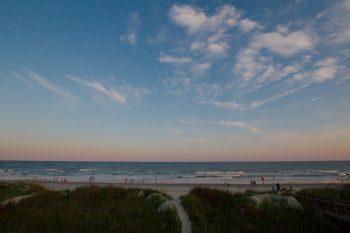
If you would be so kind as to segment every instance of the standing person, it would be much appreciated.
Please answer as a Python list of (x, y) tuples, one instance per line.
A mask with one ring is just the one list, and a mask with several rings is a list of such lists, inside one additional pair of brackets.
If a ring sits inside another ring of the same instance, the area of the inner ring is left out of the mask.
[(277, 191), (280, 191), (280, 184), (278, 182), (276, 185)]
[(261, 176), (262, 184), (264, 184), (264, 177), (262, 175), (262, 178)]

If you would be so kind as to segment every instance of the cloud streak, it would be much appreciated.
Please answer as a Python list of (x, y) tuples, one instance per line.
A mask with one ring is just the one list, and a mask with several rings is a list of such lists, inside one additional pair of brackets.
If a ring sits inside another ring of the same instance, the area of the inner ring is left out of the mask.
[(238, 121), (221, 121), (217, 122), (221, 125), (222, 125), (230, 127), (235, 127), (240, 128), (247, 129), (254, 133), (260, 133), (260, 130), (254, 126), (250, 124), (244, 122)]
[(36, 83), (36, 84), (57, 95), (68, 99), (74, 100), (79, 99), (69, 91), (66, 90), (54, 84), (47, 79), (46, 79), (35, 72), (29, 69), (25, 69), (25, 71), (29, 78)]
[(189, 57), (187, 57), (183, 56), (179, 57), (163, 54), (162, 53), (158, 59), (161, 63), (176, 64), (188, 64), (192, 62), (192, 59)]
[(139, 17), (138, 12), (132, 12), (129, 17), (127, 24), (128, 24), (128, 29), (125, 35), (120, 36), (120, 40), (123, 42), (128, 42), (131, 44), (136, 44), (137, 42), (137, 31), (140, 25), (140, 21)]
[(201, 104), (206, 104), (214, 107), (219, 108), (231, 110), (238, 110), (242, 108), (243, 106), (243, 104), (240, 104), (233, 101), (219, 102), (221, 101), (214, 101), (202, 100), (197, 102)]
[(125, 104), (127, 99), (118, 91), (114, 88), (110, 88), (106, 87), (101, 83), (94, 80), (85, 80), (80, 78), (76, 76), (70, 75), (66, 75), (66, 77), (75, 82), (83, 85), (87, 87), (93, 91), (102, 95), (106, 97), (119, 104)]

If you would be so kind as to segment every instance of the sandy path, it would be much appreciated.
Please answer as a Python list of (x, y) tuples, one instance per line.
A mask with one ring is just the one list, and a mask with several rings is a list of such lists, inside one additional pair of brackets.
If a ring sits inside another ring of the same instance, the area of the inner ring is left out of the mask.
[(35, 194), (29, 194), (27, 195), (19, 196), (11, 198), (8, 199), (1, 203), (3, 205), (5, 205), (9, 203), (10, 202), (17, 203), (23, 199), (27, 198), (34, 195)]
[(175, 198), (174, 199), (172, 202), (175, 206), (178, 212), (179, 217), (182, 225), (182, 233), (191, 233), (191, 223), (187, 214), (187, 213), (181, 204), (179, 197)]

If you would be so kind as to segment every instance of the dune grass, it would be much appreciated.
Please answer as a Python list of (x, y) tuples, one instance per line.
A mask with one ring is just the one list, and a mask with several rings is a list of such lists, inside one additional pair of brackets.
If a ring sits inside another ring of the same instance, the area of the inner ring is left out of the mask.
[(327, 198), (338, 199), (343, 200), (350, 201), (350, 184), (346, 184), (339, 187), (329, 188), (330, 187), (317, 188), (303, 189), (302, 192), (305, 192), (313, 195), (319, 197)]
[(258, 206), (250, 197), (253, 193), (239, 193), (233, 194), (229, 192), (225, 191), (208, 189), (196, 188), (187, 195), (182, 197), (182, 203), (188, 214), (192, 223), (192, 233), (247, 233), (253, 232), (266, 233), (300, 233), (337, 232), (337, 228), (329, 220), (324, 218), (312, 209), (301, 209), (293, 208), (288, 205), (287, 201), (282, 198), (278, 201), (273, 203), (265, 201)]
[(0, 203), (8, 199), (19, 196), (28, 195), (33, 193), (37, 193), (42, 192), (46, 190), (44, 187), (34, 184), (28, 183), (0, 183)]
[(159, 232), (170, 233), (179, 233), (181, 230), (181, 224), (176, 209), (171, 208), (159, 209), (162, 204), (170, 199), (167, 196), (151, 190), (128, 189), (109, 187), (102, 188), (93, 186), (80, 188), (73, 191), (46, 191), (23, 200), (16, 204), (9, 204), (0, 208), (0, 232), (5, 233), (15, 232), (18, 233), (76, 233), (142, 233), (155, 233)]

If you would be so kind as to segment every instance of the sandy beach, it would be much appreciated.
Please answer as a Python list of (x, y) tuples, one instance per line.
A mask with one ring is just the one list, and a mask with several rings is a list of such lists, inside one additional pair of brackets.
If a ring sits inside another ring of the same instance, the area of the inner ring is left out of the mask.
[[(181, 196), (186, 194), (196, 187), (212, 188), (213, 189), (228, 190), (232, 192), (243, 192), (249, 189), (257, 191), (267, 191), (272, 190), (272, 183), (280, 183), (282, 187), (289, 189), (289, 184), (292, 183), (292, 189), (297, 191), (306, 188), (329, 187), (333, 187), (338, 186), (342, 184), (341, 182), (336, 180), (330, 181), (313, 182), (309, 182), (303, 181), (303, 182), (280, 180), (276, 180), (275, 182), (260, 184), (253, 185), (247, 184), (231, 184), (227, 185), (223, 184), (168, 184), (164, 183), (154, 184), (128, 183), (111, 183), (97, 182), (93, 184), (101, 187), (110, 186), (128, 188), (153, 189), (162, 192), (166, 193), (175, 199), (179, 198)], [(80, 187), (92, 185), (88, 182), (59, 182), (49, 181), (23, 180), (22, 182), (33, 182), (41, 185), (51, 190), (63, 190), (67, 189), (72, 190)], [(17, 180), (1, 180), (4, 182), (21, 182)]]

